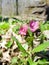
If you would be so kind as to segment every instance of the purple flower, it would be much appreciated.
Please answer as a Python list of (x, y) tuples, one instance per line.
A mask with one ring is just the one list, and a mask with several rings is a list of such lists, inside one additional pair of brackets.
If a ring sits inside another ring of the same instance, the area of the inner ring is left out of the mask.
[(30, 23), (30, 29), (33, 33), (34, 32), (39, 28), (39, 22), (34, 20), (31, 20)]
[(21, 26), (19, 32), (19, 34), (24, 35), (26, 35), (28, 28), (29, 27), (25, 24), (26, 25)]

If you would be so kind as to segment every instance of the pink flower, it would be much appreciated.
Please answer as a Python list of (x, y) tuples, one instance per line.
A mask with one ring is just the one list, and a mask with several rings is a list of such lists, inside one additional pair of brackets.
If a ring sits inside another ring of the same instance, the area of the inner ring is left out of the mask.
[(26, 35), (28, 28), (29, 27), (25, 24), (26, 25), (21, 26), (19, 32), (19, 34), (24, 35)]
[(30, 29), (33, 33), (34, 32), (39, 28), (39, 22), (37, 21), (31, 20), (30, 23)]

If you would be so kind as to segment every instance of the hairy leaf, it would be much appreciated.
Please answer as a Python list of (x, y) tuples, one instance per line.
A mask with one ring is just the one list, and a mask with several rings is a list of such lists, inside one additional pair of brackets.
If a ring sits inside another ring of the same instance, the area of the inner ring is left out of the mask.
[(16, 40), (16, 43), (20, 51), (21, 51), (25, 54), (28, 54), (25, 49), (24, 49), (19, 41), (13, 36), (12, 38), (15, 42)]
[(33, 53), (42, 51), (46, 49), (49, 45), (49, 41), (45, 41), (45, 42), (41, 44), (32, 50)]

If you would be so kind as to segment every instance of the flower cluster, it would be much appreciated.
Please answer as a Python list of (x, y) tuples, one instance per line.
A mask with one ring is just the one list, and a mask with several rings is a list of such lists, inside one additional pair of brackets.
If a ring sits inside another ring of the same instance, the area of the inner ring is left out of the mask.
[(35, 32), (39, 27), (39, 22), (34, 20), (31, 20), (29, 24), (30, 25), (25, 24), (20, 27), (19, 34), (24, 35), (26, 35), (28, 30), (28, 28), (32, 31), (30, 32)]

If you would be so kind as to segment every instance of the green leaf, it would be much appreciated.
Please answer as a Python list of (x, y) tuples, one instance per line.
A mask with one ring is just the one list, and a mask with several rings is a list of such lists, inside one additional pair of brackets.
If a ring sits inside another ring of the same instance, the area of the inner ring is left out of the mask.
[(6, 45), (4, 45), (8, 48), (10, 48), (12, 46), (13, 42), (12, 41), (8, 41)]
[(47, 23), (43, 24), (41, 24), (40, 27), (41, 31), (48, 30), (49, 30), (49, 24)]
[(12, 37), (12, 38), (15, 42), (16, 40), (16, 43), (20, 51), (22, 51), (25, 55), (28, 54), (25, 49), (24, 49), (19, 41), (13, 36)]
[(49, 64), (49, 62), (44, 59), (40, 60), (38, 60), (37, 63), (41, 65), (45, 65)]
[(46, 49), (49, 45), (49, 41), (45, 41), (45, 42), (41, 44), (32, 50), (33, 53), (42, 51)]
[(9, 23), (3, 22), (1, 22), (0, 25), (0, 34), (5, 34), (8, 29), (10, 28)]
[(29, 65), (37, 65), (37, 62), (33, 62), (31, 58), (28, 58)]
[(0, 29), (3, 30), (8, 30), (10, 26), (9, 27), (9, 23), (3, 22), (1, 22), (0, 25)]

